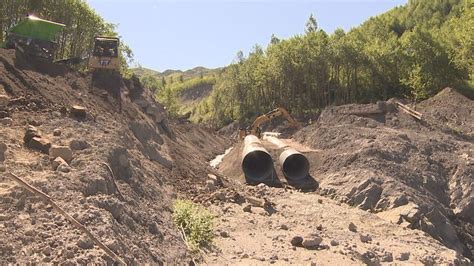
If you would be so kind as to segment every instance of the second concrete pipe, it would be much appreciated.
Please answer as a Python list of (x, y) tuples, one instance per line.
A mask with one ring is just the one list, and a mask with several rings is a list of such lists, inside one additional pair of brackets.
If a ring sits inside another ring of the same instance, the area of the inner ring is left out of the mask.
[(283, 173), (288, 180), (295, 181), (299, 181), (307, 177), (309, 173), (309, 169), (310, 167), (309, 162), (303, 154), (292, 148), (286, 148), (281, 154), (279, 158), (280, 164), (282, 168)]

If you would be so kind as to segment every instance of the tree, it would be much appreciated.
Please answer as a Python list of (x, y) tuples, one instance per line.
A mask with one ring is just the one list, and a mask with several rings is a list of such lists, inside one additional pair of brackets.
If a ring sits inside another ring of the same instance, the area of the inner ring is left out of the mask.
[(305, 32), (308, 33), (312, 32), (316, 32), (318, 28), (316, 19), (315, 18), (312, 13), (310, 16), (307, 21), (305, 27)]

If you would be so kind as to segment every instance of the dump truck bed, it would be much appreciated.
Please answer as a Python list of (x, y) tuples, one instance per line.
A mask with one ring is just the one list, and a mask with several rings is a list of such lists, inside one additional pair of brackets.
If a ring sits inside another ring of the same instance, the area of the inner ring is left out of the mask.
[(10, 29), (9, 32), (20, 36), (36, 39), (47, 41), (53, 41), (55, 38), (57, 33), (66, 26), (63, 24), (41, 19), (30, 15), (27, 19), (20, 22), (15, 26)]

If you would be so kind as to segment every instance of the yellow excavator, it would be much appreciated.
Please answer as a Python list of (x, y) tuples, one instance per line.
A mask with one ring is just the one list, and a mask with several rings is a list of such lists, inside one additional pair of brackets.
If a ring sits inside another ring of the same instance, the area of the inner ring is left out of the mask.
[(281, 107), (280, 107), (271, 111), (256, 118), (254, 122), (252, 124), (250, 128), (240, 128), (239, 131), (239, 137), (241, 140), (245, 138), (245, 136), (249, 135), (249, 134), (257, 136), (259, 139), (261, 136), (261, 130), (260, 125), (265, 122), (273, 119), (277, 117), (281, 116), (287, 120), (290, 123), (291, 127), (298, 128), (300, 127), (300, 124), (291, 116), (287, 110)]

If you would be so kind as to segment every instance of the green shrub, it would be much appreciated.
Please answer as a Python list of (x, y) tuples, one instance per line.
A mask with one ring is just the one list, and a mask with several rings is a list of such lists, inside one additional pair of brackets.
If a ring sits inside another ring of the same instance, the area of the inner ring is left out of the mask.
[(211, 244), (213, 239), (213, 215), (203, 207), (188, 200), (177, 200), (174, 205), (174, 211), (173, 216), (175, 224), (180, 230), (184, 230), (188, 244), (192, 250), (197, 250), (203, 246)]

